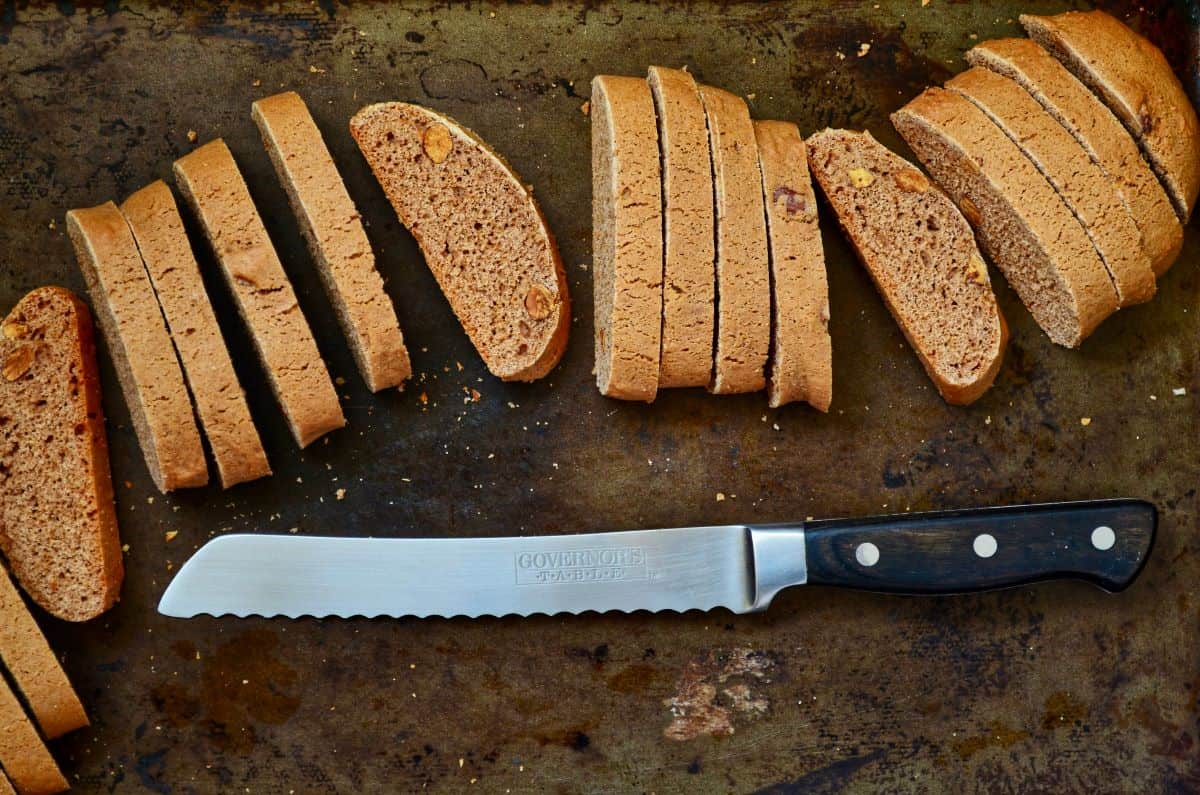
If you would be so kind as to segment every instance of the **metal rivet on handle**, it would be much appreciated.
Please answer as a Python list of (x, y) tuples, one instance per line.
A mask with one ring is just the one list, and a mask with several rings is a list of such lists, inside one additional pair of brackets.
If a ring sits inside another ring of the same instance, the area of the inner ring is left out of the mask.
[(1092, 531), (1091, 538), (1091, 543), (1097, 550), (1104, 551), (1111, 549), (1114, 545), (1116, 540), (1114, 530), (1108, 526), (1099, 526)]
[(990, 534), (984, 533), (977, 536), (974, 540), (973, 545), (973, 549), (976, 555), (982, 558), (990, 558), (996, 553), (998, 546), (996, 539)]
[(879, 561), (880, 555), (878, 547), (874, 544), (870, 542), (864, 542), (859, 544), (855, 551), (855, 557), (858, 563), (865, 567), (869, 567), (873, 566)]

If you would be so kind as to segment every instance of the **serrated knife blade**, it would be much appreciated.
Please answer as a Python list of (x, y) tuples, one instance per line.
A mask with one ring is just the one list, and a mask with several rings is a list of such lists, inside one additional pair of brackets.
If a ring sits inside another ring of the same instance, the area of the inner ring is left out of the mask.
[(811, 582), (880, 591), (939, 594), (1013, 586), (1054, 578), (1081, 578), (1112, 592), (1123, 589), (1136, 577), (1151, 550), (1156, 522), (1154, 506), (1135, 500), (1107, 500), (760, 526), (732, 525), (566, 535), (489, 538), (347, 538), (238, 534), (208, 541), (180, 570), (160, 600), (159, 612), (173, 617), (214, 616), (467, 617), (621, 611), (680, 611), (724, 607), (738, 614), (763, 609), (782, 588)]

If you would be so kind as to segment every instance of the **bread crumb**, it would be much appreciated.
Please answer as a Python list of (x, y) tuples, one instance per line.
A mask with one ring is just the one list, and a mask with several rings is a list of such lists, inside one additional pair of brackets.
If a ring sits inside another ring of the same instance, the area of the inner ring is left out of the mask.
[(178, 531), (174, 530), (165, 532), (165, 541), (170, 542), (175, 539), (178, 535)]
[(1081, 426), (1086, 427), (1090, 425), (1092, 421), (1090, 417), (1081, 417), (1080, 422)]
[(419, 399), (422, 404), (428, 404), (429, 400), (427, 395), (424, 391), (419, 395)]
[(336, 495), (336, 499), (340, 501), (344, 499), (346, 492), (346, 488), (338, 488), (335, 493)]
[(590, 101), (584, 101), (579, 107), (580, 112), (585, 116), (590, 116)]
[(723, 492), (717, 491), (715, 497), (716, 501), (719, 502), (725, 501), (726, 496)]
[(252, 81), (252, 87), (260, 87), (262, 83), (261, 79), (256, 79)]
[(321, 67), (314, 65), (310, 65), (309, 72), (313, 74), (325, 74), (327, 70)]
[(857, 53), (857, 57), (861, 58), (865, 56), (869, 53), (872, 44), (865, 42), (859, 44), (859, 49)]
[(198, 133), (194, 130), (188, 130), (186, 134), (187, 140), (191, 143), (195, 143), (198, 139)]
[(1187, 392), (1186, 388), (1182, 387), (1177, 387), (1172, 390), (1173, 396), (1184, 396)]
[(344, 378), (340, 376), (336, 376), (334, 380), (336, 385), (340, 386), (345, 385), (346, 382)]
[(54, 219), (49, 220), (48, 228), (51, 230), (55, 230), (56, 228), (56, 223)]

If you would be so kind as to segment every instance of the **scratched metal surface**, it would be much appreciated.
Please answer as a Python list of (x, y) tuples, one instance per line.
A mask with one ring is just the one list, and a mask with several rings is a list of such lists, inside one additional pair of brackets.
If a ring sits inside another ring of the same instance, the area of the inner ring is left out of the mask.
[[(835, 403), (828, 417), (799, 406), (769, 413), (762, 395), (717, 399), (692, 390), (663, 395), (651, 408), (601, 400), (592, 385), (587, 85), (595, 72), (641, 74), (649, 63), (689, 64), (699, 78), (750, 96), (755, 116), (796, 119), (806, 133), (828, 124), (869, 128), (888, 145), (899, 145), (886, 113), (963, 66), (960, 54), (975, 41), (1017, 32), (1015, 3), (909, 2), (712, 6), (464, 5), (430, 7), (297, 3), (267, 13), (229, 4), (201, 11), (143, 5), (4, 7), (0, 35), (0, 308), (45, 282), (83, 289), (62, 227), (65, 210), (130, 194), (199, 142), (223, 135), (241, 163), (333, 373), (343, 377), (349, 427), (301, 454), (292, 445), (203, 245), (198, 249), (277, 475), (226, 494), (212, 488), (162, 498), (148, 478), (106, 353), (101, 361), (128, 574), (120, 606), (86, 627), (44, 622), (95, 722), (54, 747), (78, 791), (466, 791), (876, 791), (1195, 791), (1200, 788), (1200, 609), (1196, 490), (1200, 234), (1189, 228), (1185, 250), (1152, 304), (1112, 317), (1078, 353), (1052, 347), (1006, 287), (998, 288), (1014, 339), (995, 388), (968, 410), (939, 401), (866, 278), (825, 216), (835, 356)], [(395, 535), (542, 533), (794, 518), (1117, 495), (1152, 498), (1162, 510), (1161, 541), (1139, 584), (1117, 598), (1071, 583), (963, 598), (919, 600), (814, 590), (784, 593), (767, 614), (618, 615), (498, 620), (169, 621), (153, 610), (173, 568), (215, 532), (252, 531)], [(346, 133), (346, 120), (365, 102), (410, 99), (447, 111), (488, 138), (535, 188), (561, 244), (577, 314), (566, 360), (542, 384), (505, 386), (487, 375)], [(281, 89), (297, 89), (310, 104), (367, 222), (421, 376), (405, 393), (371, 396), (361, 384), (251, 121), (250, 101)], [(1196, 95), (1196, 10), (1171, 4), (1133, 13), (1166, 49)], [(1018, 10), (1060, 11), (1062, 3), (1031, 2)]]

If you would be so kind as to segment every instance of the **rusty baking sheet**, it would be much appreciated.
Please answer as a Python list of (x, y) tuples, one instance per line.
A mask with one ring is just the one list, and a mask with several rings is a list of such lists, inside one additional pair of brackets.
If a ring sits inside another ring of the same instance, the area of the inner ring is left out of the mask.
[[(1182, 256), (1150, 305), (1121, 311), (1077, 352), (1052, 346), (1006, 286), (998, 290), (1014, 339), (995, 388), (968, 410), (939, 400), (860, 267), (825, 216), (835, 358), (835, 404), (827, 417), (797, 405), (772, 413), (762, 395), (716, 399), (696, 390), (666, 393), (650, 407), (603, 400), (592, 385), (589, 120), (581, 110), (595, 72), (642, 74), (649, 63), (688, 64), (698, 77), (748, 96), (755, 116), (794, 119), (806, 133), (827, 125), (865, 126), (889, 146), (902, 146), (886, 116), (922, 88), (963, 68), (962, 52), (978, 40), (1018, 33), (1017, 13), (1063, 11), (1063, 2), (878, 2), (466, 5), (284, 3), (277, 6), (5, 5), (0, 21), (0, 308), (46, 282), (83, 289), (62, 224), (65, 210), (125, 196), (158, 176), (194, 144), (222, 135), (239, 159), (333, 373), (342, 377), (349, 428), (297, 453), (202, 242), (197, 248), (277, 474), (225, 494), (214, 488), (161, 497), (149, 482), (107, 354), (101, 360), (128, 574), (120, 606), (82, 628), (43, 620), (95, 722), (54, 746), (77, 790), (188, 792), (464, 791), (531, 792), (1195, 791), (1200, 788), (1200, 561), (1197, 557), (1199, 237), (1193, 223)], [(153, 609), (173, 570), (210, 536), (229, 531), (396, 535), (543, 533), (798, 518), (1118, 495), (1152, 498), (1162, 510), (1161, 540), (1139, 584), (1117, 598), (1071, 583), (954, 599), (916, 600), (810, 589), (782, 595), (767, 614), (614, 615), (518, 620), (166, 620)], [(534, 187), (562, 246), (577, 314), (566, 359), (543, 383), (507, 386), (488, 376), (347, 134), (346, 121), (364, 103), (391, 99), (418, 101), (450, 113), (494, 143)], [(251, 100), (289, 88), (308, 100), (364, 216), (421, 375), (405, 392), (370, 396), (360, 381), (249, 114)], [(1194, 3), (1115, 4), (1164, 47), (1196, 98), (1198, 7)]]

